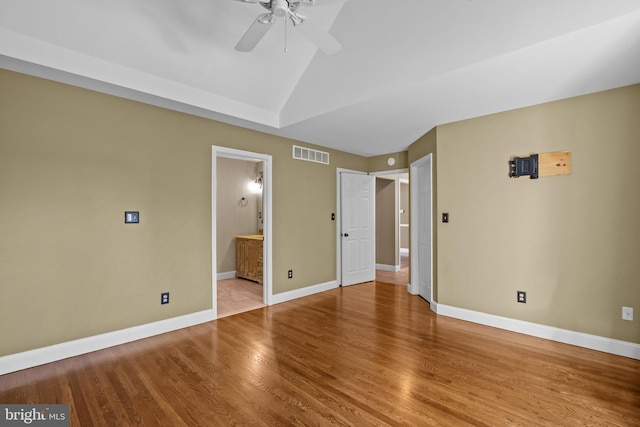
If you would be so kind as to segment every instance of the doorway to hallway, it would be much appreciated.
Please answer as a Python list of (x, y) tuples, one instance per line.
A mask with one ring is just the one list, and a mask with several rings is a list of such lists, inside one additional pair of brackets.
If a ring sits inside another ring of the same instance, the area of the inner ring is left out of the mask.
[(376, 177), (376, 280), (383, 282), (407, 286), (409, 282), (409, 177), (407, 168), (401, 170), (373, 173)]

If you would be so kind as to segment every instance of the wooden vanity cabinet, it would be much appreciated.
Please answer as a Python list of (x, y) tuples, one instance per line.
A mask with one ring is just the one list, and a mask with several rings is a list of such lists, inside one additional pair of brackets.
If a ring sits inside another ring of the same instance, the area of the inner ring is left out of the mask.
[(257, 282), (261, 285), (263, 284), (263, 235), (242, 235), (236, 237), (236, 277), (246, 279)]

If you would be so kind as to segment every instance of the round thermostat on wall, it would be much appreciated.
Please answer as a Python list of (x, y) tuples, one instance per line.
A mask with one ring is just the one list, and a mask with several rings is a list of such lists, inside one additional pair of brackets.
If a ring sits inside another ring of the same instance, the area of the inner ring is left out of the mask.
[(387, 164), (390, 166), (396, 165), (395, 164), (396, 161), (395, 158), (391, 157), (389, 157), (387, 161)]

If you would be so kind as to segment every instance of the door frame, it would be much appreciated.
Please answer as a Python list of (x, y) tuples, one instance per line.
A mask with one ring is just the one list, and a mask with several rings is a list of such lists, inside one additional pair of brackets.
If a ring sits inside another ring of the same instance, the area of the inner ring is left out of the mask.
[[(409, 168), (402, 168), (400, 169), (371, 172), (368, 174), (377, 177), (384, 177), (388, 175), (404, 174), (405, 173), (409, 174)], [(395, 206), (396, 212), (399, 212), (400, 206), (400, 193), (401, 187), (400, 185), (403, 181), (409, 185), (410, 179), (400, 179), (394, 179), (395, 183), (396, 198), (395, 199)], [(401, 265), (400, 243), (401, 239), (400, 235), (401, 231), (400, 222), (398, 217), (397, 243), (398, 249), (396, 255), (398, 257), (398, 261)], [(375, 201), (378, 203), (378, 200)]]
[(413, 295), (418, 295), (419, 291), (419, 283), (420, 263), (417, 262), (419, 243), (418, 222), (419, 218), (418, 211), (418, 197), (420, 186), (425, 184), (419, 182), (417, 178), (418, 168), (425, 165), (429, 167), (428, 173), (431, 178), (429, 181), (430, 190), (429, 213), (426, 218), (428, 226), (430, 230), (430, 262), (429, 269), (431, 288), (430, 302), (433, 303), (433, 259), (434, 257), (433, 248), (433, 171), (432, 154), (431, 153), (410, 164), (410, 177), (409, 181), (410, 195), (410, 255), (411, 259), (410, 268), (410, 282), (408, 288), (409, 293)]
[(263, 220), (264, 228), (263, 251), (263, 300), (265, 305), (272, 305), (273, 301), (272, 282), (272, 155), (251, 152), (218, 146), (212, 146), (212, 176), (211, 185), (212, 203), (211, 207), (212, 211), (212, 300), (213, 320), (217, 319), (217, 210), (216, 201), (217, 191), (216, 187), (217, 177), (217, 158), (221, 157), (263, 163)]
[[(398, 212), (400, 211), (401, 205), (401, 197), (402, 185), (405, 184), (408, 186), (408, 191), (410, 188), (410, 179), (409, 178), (405, 179), (398, 179), (398, 187), (397, 191), (398, 195)], [(398, 256), (401, 264), (402, 262), (402, 228), (402, 224), (400, 220), (398, 222)], [(410, 223), (407, 224), (407, 226), (410, 240)], [(411, 259), (410, 254), (410, 248), (411, 247), (407, 248), (409, 255), (409, 263)], [(409, 206), (408, 211), (410, 217), (410, 207)], [(410, 193), (406, 196), (410, 199)], [(407, 200), (408, 205), (410, 206), (410, 201)], [(406, 170), (407, 174), (409, 170), (408, 167)]]

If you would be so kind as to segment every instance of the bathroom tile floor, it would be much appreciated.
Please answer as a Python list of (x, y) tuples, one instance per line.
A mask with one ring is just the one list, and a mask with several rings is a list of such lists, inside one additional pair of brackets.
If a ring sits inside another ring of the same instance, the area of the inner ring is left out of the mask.
[(263, 298), (263, 286), (255, 282), (243, 279), (233, 278), (234, 279), (217, 280), (217, 287), (218, 318), (224, 317), (259, 308), (264, 307)]

